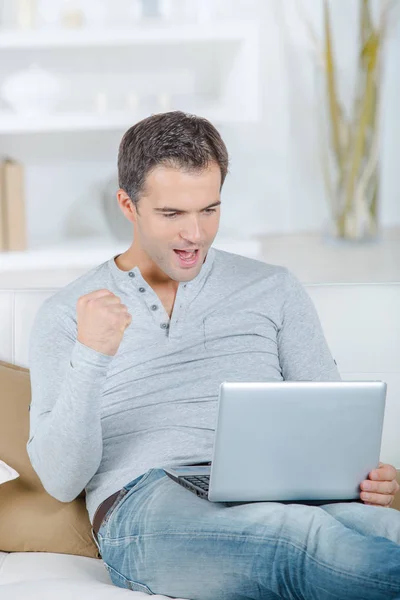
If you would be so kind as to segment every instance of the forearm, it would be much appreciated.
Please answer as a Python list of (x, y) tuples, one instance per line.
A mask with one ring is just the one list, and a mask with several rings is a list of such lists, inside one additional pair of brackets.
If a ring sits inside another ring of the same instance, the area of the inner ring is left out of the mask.
[[(76, 341), (62, 382), (57, 388), (53, 387), (50, 391), (55, 399), (50, 410), (46, 410), (40, 401), (32, 403), (31, 422), (31, 433), (27, 448), (32, 465), (46, 490), (57, 499), (64, 502), (72, 501), (82, 491), (98, 469), (102, 455), (101, 397), (108, 366), (111, 358), (96, 352)], [(39, 395), (45, 388), (48, 395), (51, 384), (51, 373), (35, 371), (33, 384), (34, 396)]]

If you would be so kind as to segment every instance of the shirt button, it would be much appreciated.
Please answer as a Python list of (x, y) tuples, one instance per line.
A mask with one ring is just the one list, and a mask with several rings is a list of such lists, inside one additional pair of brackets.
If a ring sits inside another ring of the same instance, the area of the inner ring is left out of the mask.
[(162, 323), (160, 326), (161, 328), (166, 330), (167, 329), (169, 328), (169, 324), (167, 323)]
[(144, 293), (146, 291), (144, 287), (140, 287), (139, 290), (139, 292)]
[(129, 277), (134, 278), (135, 277), (135, 273), (131, 272), (129, 272)]
[(156, 311), (158, 308), (158, 306), (156, 305), (152, 305), (151, 308), (152, 311)]

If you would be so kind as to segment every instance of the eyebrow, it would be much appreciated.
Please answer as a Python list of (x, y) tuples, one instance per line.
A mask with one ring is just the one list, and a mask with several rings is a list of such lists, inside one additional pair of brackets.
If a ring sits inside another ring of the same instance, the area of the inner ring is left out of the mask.
[[(167, 207), (162, 207), (164, 208), (155, 208), (154, 210), (159, 213), (167, 213), (171, 212), (176, 213), (184, 213), (188, 212), (180, 209), (179, 209)], [(202, 212), (205, 210), (207, 210), (218, 206), (221, 205), (221, 201), (217, 201), (201, 210), (200, 212)]]

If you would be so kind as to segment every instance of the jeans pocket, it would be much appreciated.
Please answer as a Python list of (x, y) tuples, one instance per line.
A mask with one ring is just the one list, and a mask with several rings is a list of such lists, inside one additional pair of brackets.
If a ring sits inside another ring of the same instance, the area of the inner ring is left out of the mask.
[(112, 567), (106, 563), (104, 563), (110, 576), (112, 582), (115, 586), (131, 590), (145, 593), (149, 595), (154, 595), (148, 586), (143, 583), (138, 582), (126, 577), (120, 573)]
[(131, 482), (122, 489), (124, 493), (115, 508), (115, 512), (119, 511), (121, 507), (127, 499), (129, 497), (134, 493), (139, 490), (146, 481), (148, 479), (155, 469), (152, 468)]
[(122, 505), (126, 499), (130, 494), (131, 490), (135, 490), (140, 487), (143, 482), (148, 478), (154, 469), (151, 469), (146, 472), (131, 482), (121, 489), (120, 493), (113, 504), (108, 511), (105, 516), (103, 520), (99, 530), (98, 535), (99, 541), (105, 536), (107, 536), (107, 531), (109, 530), (110, 522), (115, 515), (119, 510)]

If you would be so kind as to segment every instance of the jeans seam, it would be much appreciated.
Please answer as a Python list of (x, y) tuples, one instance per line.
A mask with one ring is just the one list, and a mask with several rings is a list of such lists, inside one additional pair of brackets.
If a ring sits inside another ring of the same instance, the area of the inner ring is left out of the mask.
[[(183, 536), (201, 538), (208, 538), (215, 536), (219, 538), (236, 539), (236, 538), (260, 542), (260, 537), (251, 535), (229, 534), (222, 534), (214, 532), (204, 533), (167, 532), (162, 532), (158, 533), (144, 534), (133, 536), (127, 536), (119, 537), (118, 540), (111, 538), (102, 538), (111, 545), (118, 545), (111, 542), (116, 541), (122, 541), (137, 540), (141, 538), (145, 538), (165, 536)], [(344, 573), (318, 560), (309, 554), (306, 549), (299, 546), (289, 540), (280, 538), (278, 542), (286, 544), (292, 547), (297, 551), (302, 552), (312, 561), (329, 572), (334, 573), (343, 577), (348, 577), (349, 573)], [(384, 590), (389, 586), (395, 591), (400, 591), (400, 587), (390, 582), (383, 584), (378, 580), (364, 577), (354, 573), (350, 573), (351, 576), (362, 582), (370, 583), (374, 583)], [(264, 537), (263, 540), (270, 542), (277, 542), (275, 537)]]
[[(104, 561), (103, 561), (108, 571), (111, 570), (115, 572), (117, 576), (129, 582), (137, 585), (140, 586), (146, 590), (152, 595), (154, 595), (154, 594), (150, 588), (146, 584), (129, 577), (126, 576), (117, 569)], [(111, 578), (111, 573), (110, 576)]]

